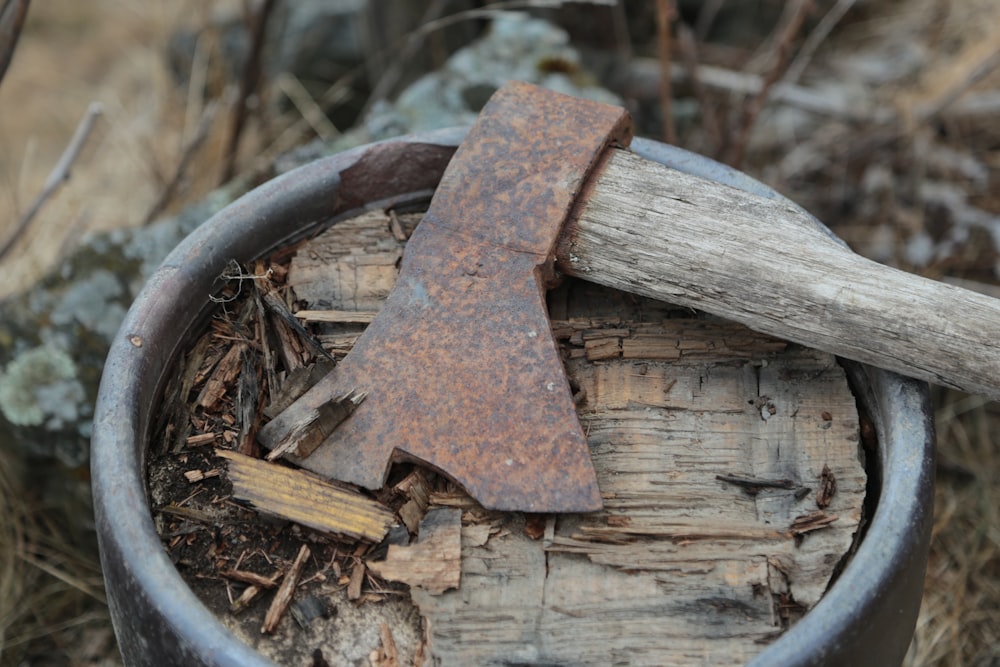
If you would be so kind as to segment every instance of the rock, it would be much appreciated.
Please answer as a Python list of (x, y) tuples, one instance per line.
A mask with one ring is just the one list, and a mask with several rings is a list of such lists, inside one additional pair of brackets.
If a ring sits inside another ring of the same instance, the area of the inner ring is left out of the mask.
[[(269, 18), (262, 54), (263, 76), (272, 83), (270, 101), (283, 109), (288, 108), (288, 102), (276, 84), (282, 76), (293, 76), (317, 101), (335, 84), (348, 87), (349, 93), (328, 111), (334, 126), (344, 129), (353, 126), (371, 89), (391, 63), (408, 36), (423, 20), (428, 7), (436, 3), (439, 11), (448, 14), (470, 8), (472, 0), (448, 0), (442, 4), (437, 0), (296, 0), (292, 2), (278, 2)], [(180, 85), (186, 87), (196, 63), (197, 48), (207, 49), (208, 60), (207, 93), (221, 97), (226, 87), (238, 84), (248, 54), (249, 39), (242, 11), (235, 8), (219, 12), (205, 26), (181, 28), (171, 35), (167, 48), (167, 59), (174, 77)], [(476, 24), (464, 21), (436, 32), (437, 43), (449, 51), (472, 39)], [(408, 64), (413, 69), (428, 70), (432, 59), (428, 49), (422, 49)]]
[(221, 189), (178, 215), (140, 229), (120, 229), (90, 237), (53, 273), (25, 292), (0, 302), (0, 441), (27, 458), (53, 457), (72, 469), (87, 464), (94, 403), (107, 349), (129, 306), (148, 275), (175, 245), (197, 226), (241, 192), (242, 184)]

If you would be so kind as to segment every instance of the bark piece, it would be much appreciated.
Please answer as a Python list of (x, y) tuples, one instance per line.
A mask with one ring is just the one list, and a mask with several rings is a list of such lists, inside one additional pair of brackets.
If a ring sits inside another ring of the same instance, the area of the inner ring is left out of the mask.
[(461, 571), (461, 510), (450, 508), (436, 508), (428, 511), (420, 525), (420, 532), (416, 543), (403, 547), (390, 544), (385, 561), (369, 562), (368, 567), (376, 574), (387, 580), (403, 582), (415, 587), (419, 587), (432, 594), (438, 594), (459, 586)]
[(831, 470), (828, 465), (824, 465), (820, 478), (816, 496), (816, 504), (818, 508), (822, 510), (827, 508), (830, 504), (835, 493), (837, 487), (835, 474)]

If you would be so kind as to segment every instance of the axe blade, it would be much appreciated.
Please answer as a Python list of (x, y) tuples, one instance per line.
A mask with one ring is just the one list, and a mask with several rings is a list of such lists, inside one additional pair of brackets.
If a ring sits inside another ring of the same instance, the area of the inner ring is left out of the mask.
[(451, 477), (486, 508), (530, 512), (580, 512), (600, 510), (602, 502), (590, 456), (545, 307), (544, 292), (553, 275), (554, 248), (559, 232), (590, 172), (609, 144), (627, 145), (631, 138), (630, 118), (624, 109), (556, 94), (524, 83), (511, 83), (495, 93), (446, 170), (429, 209), (407, 244), (398, 281), (377, 317), (334, 371), (260, 431), (259, 440), (269, 447), (282, 440), (292, 426), (330, 398), (352, 390), (368, 394), (366, 400), (310, 455), (297, 463), (319, 474), (374, 489), (382, 486), (392, 460), (417, 460)]

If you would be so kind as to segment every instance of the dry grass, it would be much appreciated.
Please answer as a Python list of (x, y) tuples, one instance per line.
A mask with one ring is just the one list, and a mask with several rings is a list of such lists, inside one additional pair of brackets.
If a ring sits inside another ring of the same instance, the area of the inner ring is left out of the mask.
[(939, 458), (934, 528), (922, 610), (907, 664), (913, 667), (931, 665), (944, 667), (989, 666), (1000, 664), (1000, 427), (1000, 411), (995, 404), (984, 404), (981, 398), (936, 390), (938, 445)]
[[(49, 0), (33, 3), (14, 60), (0, 88), (0, 211), (23, 211), (40, 190), (90, 103), (99, 102), (105, 110), (65, 186), (47, 203), (5, 265), (4, 280), (0, 281), (0, 297), (19, 291), (50, 266), (85, 232), (141, 224), (173, 171), (197, 122), (202, 99), (189, 100), (186, 91), (178, 90), (164, 66), (165, 41), (176, 27), (193, 24), (223, 3), (177, 2), (140, 2), (136, 0)], [(215, 184), (207, 179), (190, 178), (184, 182), (178, 201), (195, 199)], [(196, 163), (204, 165), (218, 161), (218, 147), (210, 144)], [(0, 237), (5, 237), (14, 224), (15, 215), (0, 216)]]
[(78, 507), (45, 507), (25, 483), (25, 470), (6, 453), (0, 450), (0, 556), (0, 665), (113, 665), (118, 663), (103, 588), (103, 583), (92, 534), (82, 525)]
[[(21, 211), (41, 187), (90, 102), (102, 102), (106, 113), (66, 186), (48, 203), (4, 269), (0, 298), (28, 285), (84, 231), (140, 224), (159, 197), (196, 128), (205, 100), (177, 89), (165, 72), (162, 58), (166, 37), (175, 26), (199, 20), (221, 4), (195, 1), (150, 3), (137, 0), (44, 0), (33, 3), (27, 29), (0, 92), (0, 212)], [(908, 667), (1000, 666), (1000, 408), (951, 392), (936, 392), (939, 464), (934, 533), (923, 607), (907, 663)], [(16, 664), (30, 655), (35, 664), (96, 664), (114, 658), (92, 544), (70, 529), (74, 520), (66, 508), (40, 508), (19, 483), (22, 474), (0, 448), (0, 597), (0, 664)], [(953, 86), (1000, 46), (996, 0), (871, 0), (863, 5), (862, 18), (834, 31), (823, 48), (839, 49), (845, 56), (891, 35), (903, 33), (935, 54), (931, 63), (903, 86), (882, 92), (882, 103), (912, 120), (917, 110), (947, 101)], [(995, 119), (942, 123), (932, 132), (925, 126), (903, 124), (891, 154), (869, 156), (893, 165), (898, 176), (893, 208), (879, 210), (880, 219), (849, 215), (837, 220), (837, 230), (862, 251), (871, 243), (876, 223), (888, 221), (898, 246), (934, 221), (923, 212), (906, 209), (913, 180), (921, 177), (927, 142), (937, 142), (973, 156), (990, 170), (992, 190), (974, 196), (974, 204), (1000, 215), (995, 183), (1000, 173), (1000, 113)], [(829, 195), (847, 181), (852, 163), (828, 159), (824, 170), (786, 189), (796, 200), (818, 202), (816, 212), (837, 210)], [(189, 173), (173, 206), (194, 199), (212, 187), (219, 162), (223, 122), (219, 118), (195, 161), (200, 170)], [(858, 142), (858, 128), (848, 127), (827, 133), (834, 139), (824, 147), (821, 132), (808, 138), (824, 156)], [(928, 275), (963, 275), (962, 267), (953, 263), (925, 268)], [(978, 90), (1000, 90), (996, 72), (976, 85)], [(7, 232), (14, 216), (0, 216), (0, 238)], [(984, 281), (982, 267), (969, 266), (970, 277)], [(762, 165), (759, 156), (750, 156), (750, 163)]]

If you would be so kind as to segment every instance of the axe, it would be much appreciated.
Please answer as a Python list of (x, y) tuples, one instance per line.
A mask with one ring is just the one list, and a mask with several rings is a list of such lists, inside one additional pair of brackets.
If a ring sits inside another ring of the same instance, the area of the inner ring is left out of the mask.
[(397, 285), (351, 352), (322, 380), (260, 430), (258, 438), (268, 449), (286, 441), (337, 396), (368, 396), (313, 450), (290, 458), (320, 475), (374, 489), (382, 487), (392, 461), (410, 460), (425, 463), (458, 483), (486, 508), (535, 512), (580, 512), (601, 509), (600, 492), (545, 307), (544, 293), (560, 273), (718, 315), (771, 335), (918, 378), (995, 399), (1000, 397), (1000, 300), (888, 268), (858, 256), (798, 208), (666, 168), (627, 151), (632, 126), (626, 111), (516, 82), (505, 85), (492, 97), (447, 167), (424, 218), (407, 244)]

